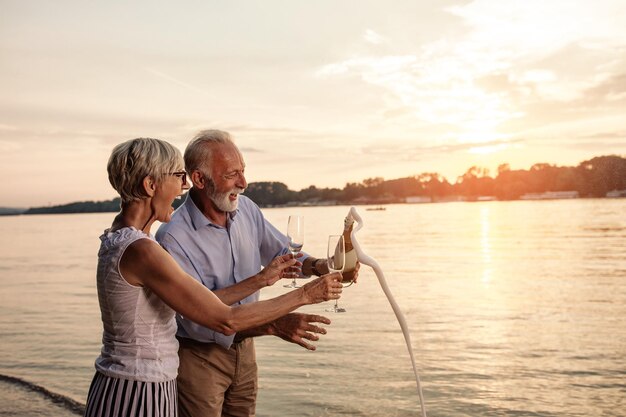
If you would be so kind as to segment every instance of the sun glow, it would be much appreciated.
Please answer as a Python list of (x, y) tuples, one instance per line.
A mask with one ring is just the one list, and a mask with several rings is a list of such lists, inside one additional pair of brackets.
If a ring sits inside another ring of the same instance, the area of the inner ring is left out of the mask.
[(484, 155), (502, 151), (509, 147), (509, 145), (504, 143), (502, 143), (495, 145), (479, 146), (473, 147), (468, 150), (469, 153), (475, 154), (479, 154)]
[[(492, 144), (506, 139), (506, 134), (499, 131), (503, 124), (524, 115), (516, 107), (508, 94), (494, 88), (486, 81), (494, 72), (507, 70), (510, 57), (484, 48), (479, 44), (468, 42), (439, 41), (424, 47), (418, 54), (362, 56), (324, 66), (316, 73), (320, 78), (355, 77), (388, 93), (385, 101), (395, 108), (402, 108), (409, 117), (402, 119), (406, 129), (410, 130), (412, 126), (442, 126), (439, 135), (430, 139), (453, 145), (462, 144)], [(499, 151), (503, 147), (494, 147), (489, 152)]]
[[(369, 47), (345, 60), (329, 64), (319, 69), (317, 75), (322, 78), (342, 78), (348, 83), (358, 80), (375, 88), (385, 98), (380, 102), (390, 110), (382, 113), (393, 122), (384, 125), (400, 126), (392, 133), (402, 137), (403, 132), (425, 131), (427, 127), (433, 127), (427, 139), (473, 154), (491, 154), (511, 148), (510, 141), (533, 126), (524, 124), (524, 119), (534, 123), (548, 116), (535, 104), (542, 100), (581, 100), (598, 82), (607, 78), (609, 66), (598, 67), (591, 58), (584, 68), (598, 74), (593, 78), (579, 76), (585, 71), (571, 69), (561, 63), (566, 53), (575, 52), (585, 56), (601, 56), (609, 49), (598, 40), (611, 39), (610, 44), (623, 42), (625, 31), (602, 17), (622, 14), (619, 2), (609, 2), (604, 10), (570, 2), (541, 2), (537, 0), (511, 5), (492, 0), (476, 0), (466, 4), (447, 8), (447, 12), (464, 23), (467, 31), (437, 39), (413, 49), (396, 47), (389, 37), (384, 44), (378, 40), (385, 35), (368, 29), (363, 36)], [(585, 22), (585, 30), (581, 30), (581, 22)]]
[[(626, 65), (626, 11), (624, 0), (568, 1), (529, 0), (522, 2), (494, 0), (375, 2), (360, 2), (358, 20), (348, 2), (253, 2), (245, 8), (225, 4), (216, 11), (213, 2), (194, 2), (193, 11), (170, 5), (152, 9), (148, 19), (115, 19), (119, 11), (108, 2), (96, 0), (83, 8), (82, 2), (12, 2), (3, 8), (0, 77), (0, 172), (6, 177), (30, 164), (45, 174), (26, 175), (19, 181), (4, 181), (0, 187), (5, 203), (19, 207), (113, 198), (104, 167), (113, 144), (137, 135), (170, 139), (181, 151), (200, 129), (215, 128), (231, 132), (249, 161), (249, 181), (283, 181), (292, 191), (314, 186), (333, 188), (375, 177), (391, 179), (436, 172), (452, 182), (473, 166), (488, 168), (494, 176), (499, 165), (508, 164), (513, 169), (525, 169), (539, 162), (570, 166), (598, 155), (623, 154), (626, 144), (624, 69)], [(42, 181), (64, 185), (71, 176), (67, 161), (80, 161), (81, 177), (70, 187), (41, 187)], [(132, 2), (127, 16), (144, 15), (143, 7)], [(215, 24), (203, 25), (203, 16), (218, 14)]]

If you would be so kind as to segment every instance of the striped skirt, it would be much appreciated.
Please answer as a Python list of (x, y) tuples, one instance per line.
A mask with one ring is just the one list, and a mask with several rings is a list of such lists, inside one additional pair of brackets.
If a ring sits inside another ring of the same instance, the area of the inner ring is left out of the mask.
[(89, 390), (85, 411), (85, 417), (177, 417), (177, 395), (176, 380), (161, 382), (151, 382), (137, 381), (108, 377), (96, 371)]

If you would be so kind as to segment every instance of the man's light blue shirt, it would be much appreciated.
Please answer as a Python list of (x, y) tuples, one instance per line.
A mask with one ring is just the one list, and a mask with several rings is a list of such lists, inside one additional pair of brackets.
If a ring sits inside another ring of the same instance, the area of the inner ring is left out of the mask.
[[(257, 274), (277, 256), (287, 253), (288, 238), (266, 220), (257, 205), (245, 196), (240, 195), (237, 210), (228, 215), (226, 227), (222, 227), (211, 222), (197, 207), (188, 194), (184, 202), (173, 214), (170, 222), (162, 224), (156, 234), (156, 239), (174, 258), (182, 268), (186, 272), (211, 290), (225, 288)], [(232, 343), (235, 335), (227, 336), (197, 324), (177, 314), (178, 336), (208, 343), (216, 342), (228, 349)], [(258, 291), (235, 304), (241, 304), (258, 301), (259, 295)]]

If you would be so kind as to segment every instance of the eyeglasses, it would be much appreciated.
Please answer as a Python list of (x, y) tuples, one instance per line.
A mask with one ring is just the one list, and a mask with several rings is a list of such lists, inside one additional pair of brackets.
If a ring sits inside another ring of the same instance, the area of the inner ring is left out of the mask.
[(182, 184), (183, 186), (187, 184), (187, 175), (185, 171), (176, 171), (178, 172), (173, 172), (168, 174), (171, 175), (178, 177), (180, 180), (181, 178)]

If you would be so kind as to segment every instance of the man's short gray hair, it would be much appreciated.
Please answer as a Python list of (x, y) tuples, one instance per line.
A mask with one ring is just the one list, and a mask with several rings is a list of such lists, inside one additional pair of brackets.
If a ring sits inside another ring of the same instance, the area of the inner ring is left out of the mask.
[(206, 175), (211, 176), (211, 168), (212, 158), (213, 144), (234, 144), (231, 135), (227, 132), (219, 130), (203, 130), (194, 137), (187, 146), (184, 153), (185, 169), (190, 175), (194, 170), (198, 170), (202, 172)]
[(119, 194), (123, 203), (135, 201), (148, 197), (143, 186), (143, 179), (147, 176), (151, 176), (158, 185), (166, 175), (183, 169), (183, 161), (180, 151), (172, 145), (162, 140), (150, 138), (137, 138), (121, 143), (114, 147), (107, 164), (107, 170), (110, 183)]

